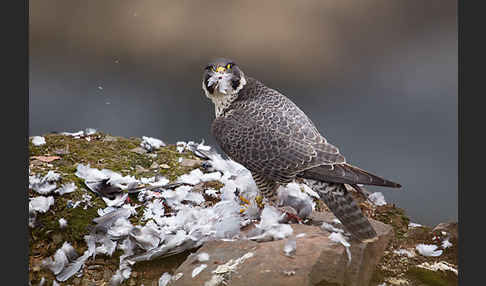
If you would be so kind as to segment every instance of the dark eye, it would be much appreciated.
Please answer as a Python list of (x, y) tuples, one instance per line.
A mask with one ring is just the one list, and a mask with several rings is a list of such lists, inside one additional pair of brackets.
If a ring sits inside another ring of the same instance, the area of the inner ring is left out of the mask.
[(214, 92), (214, 85), (210, 86), (208, 86), (208, 79), (205, 79), (204, 82), (206, 88), (210, 94), (213, 94)]
[(235, 91), (240, 84), (240, 80), (238, 79), (233, 79), (232, 82), (232, 86), (234, 90), (235, 88)]

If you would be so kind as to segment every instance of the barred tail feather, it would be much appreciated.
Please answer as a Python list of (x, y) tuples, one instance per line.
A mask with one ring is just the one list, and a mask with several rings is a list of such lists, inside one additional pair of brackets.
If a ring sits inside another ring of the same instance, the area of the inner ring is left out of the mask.
[(356, 238), (361, 241), (372, 239), (378, 236), (368, 220), (363, 214), (360, 208), (346, 188), (344, 184), (336, 183), (328, 183), (314, 180), (306, 179), (306, 183), (314, 189), (319, 195), (321, 199), (329, 208), (332, 212), (341, 222), (346, 230), (352, 234)]

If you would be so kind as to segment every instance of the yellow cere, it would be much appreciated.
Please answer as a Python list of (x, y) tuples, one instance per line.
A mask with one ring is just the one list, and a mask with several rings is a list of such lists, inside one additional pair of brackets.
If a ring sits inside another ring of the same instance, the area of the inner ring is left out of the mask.
[(221, 66), (219, 66), (218, 68), (217, 66), (216, 72), (220, 72), (225, 71), (225, 68)]

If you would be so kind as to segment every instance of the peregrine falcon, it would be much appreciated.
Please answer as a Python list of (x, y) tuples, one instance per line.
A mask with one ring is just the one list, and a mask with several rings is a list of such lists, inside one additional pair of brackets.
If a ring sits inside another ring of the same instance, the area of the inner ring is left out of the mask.
[(383, 186), (397, 188), (401, 185), (381, 178), (346, 162), (345, 158), (334, 145), (330, 144), (319, 132), (311, 120), (289, 99), (277, 91), (266, 86), (256, 79), (246, 76), (234, 61), (227, 59), (217, 59), (206, 66), (203, 73), (202, 88), (205, 94), (214, 104), (216, 117), (211, 126), (213, 135), (223, 151), (232, 159), (249, 169), (260, 192), (270, 204), (277, 204), (277, 188), (299, 178), (319, 194), (321, 199), (354, 237), (361, 241), (376, 238), (375, 231), (345, 186), (346, 183), (359, 191), (358, 184)]

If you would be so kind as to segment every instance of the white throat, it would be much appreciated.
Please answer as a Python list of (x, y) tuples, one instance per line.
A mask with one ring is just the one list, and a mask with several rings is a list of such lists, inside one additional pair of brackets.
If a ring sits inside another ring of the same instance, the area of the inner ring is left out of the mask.
[(235, 90), (226, 93), (222, 93), (219, 88), (215, 88), (213, 94), (209, 93), (205, 86), (204, 82), (203, 80), (202, 87), (206, 96), (211, 99), (215, 107), (215, 113), (217, 118), (222, 115), (225, 109), (229, 107), (232, 102), (238, 97), (238, 93), (243, 87), (247, 82), (243, 75), (240, 80), (239, 86)]

